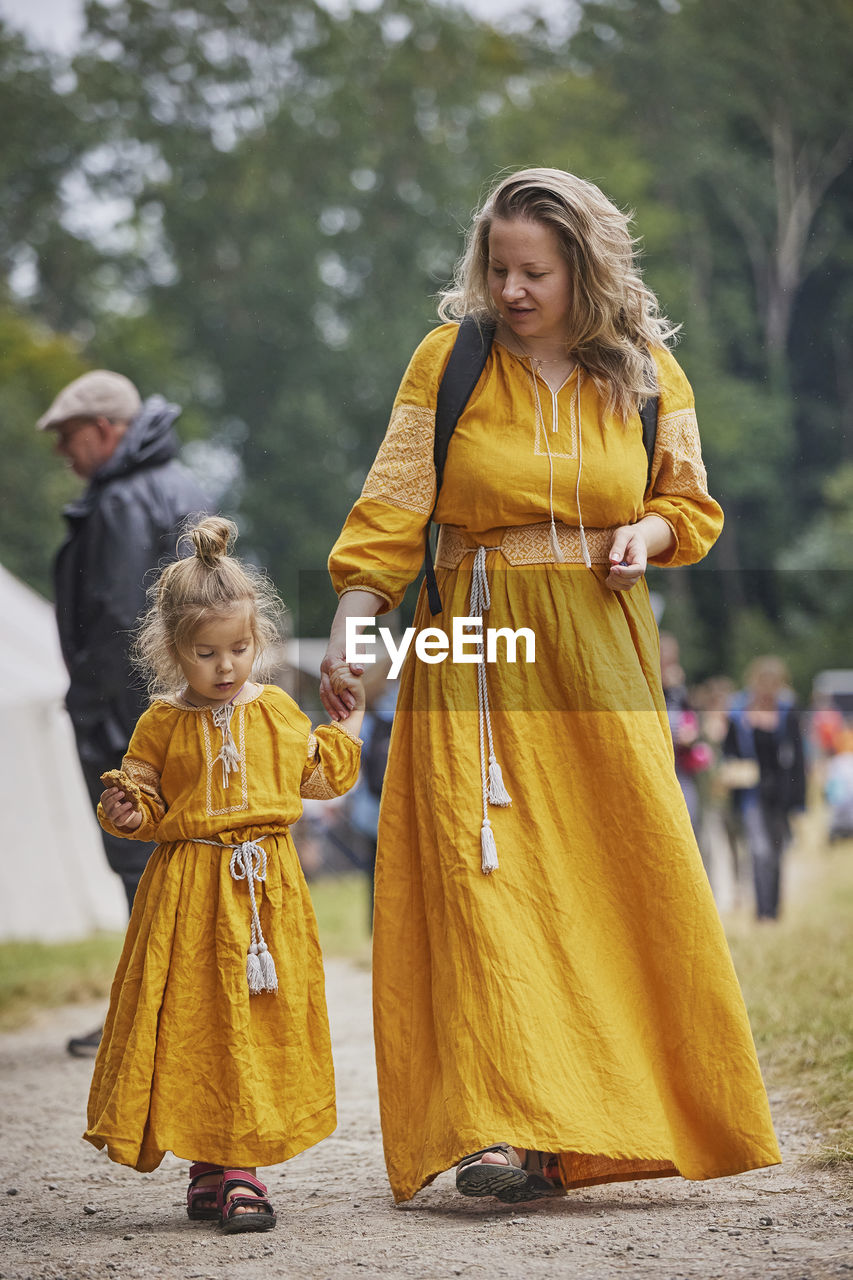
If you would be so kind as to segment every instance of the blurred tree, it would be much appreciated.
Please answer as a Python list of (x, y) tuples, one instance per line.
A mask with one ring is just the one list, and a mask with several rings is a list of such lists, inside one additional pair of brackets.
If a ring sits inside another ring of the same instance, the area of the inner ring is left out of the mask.
[(2, 427), (4, 462), (0, 474), (0, 542), (4, 566), (47, 596), (52, 597), (51, 567), (53, 556), (65, 532), (60, 510), (80, 490), (80, 484), (60, 458), (52, 456), (51, 438), (34, 430), (37, 418), (44, 412), (56, 391), (86, 369), (72, 340), (54, 334), (8, 307), (0, 307), (0, 423)]
[(283, 9), (206, 0), (191, 12), (137, 0), (87, 7), (89, 29), (75, 66), (91, 117), (104, 126), (106, 143), (128, 162), (89, 170), (102, 199), (132, 192), (133, 210), (124, 229), (131, 256), (115, 255), (115, 264), (166, 328), (182, 358), (196, 367), (195, 391), (223, 444), (238, 447), (244, 464), (239, 518), (247, 540), (292, 601), (300, 594), (296, 571), (305, 570), (300, 596), (309, 615), (295, 625), (323, 628), (331, 605), (324, 559), (381, 438), (394, 390), (414, 345), (435, 318), (429, 295), (447, 280), (460, 246), (458, 228), (502, 154), (488, 127), (526, 68), (523, 43), (498, 34), (467, 15), (418, 0), (391, 0), (342, 19), (306, 1)]

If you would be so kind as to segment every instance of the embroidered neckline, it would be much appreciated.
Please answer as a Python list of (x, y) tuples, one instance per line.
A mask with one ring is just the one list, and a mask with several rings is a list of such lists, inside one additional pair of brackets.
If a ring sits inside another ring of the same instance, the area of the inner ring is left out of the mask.
[[(206, 706), (199, 706), (188, 701), (184, 698), (183, 694), (177, 692), (169, 695), (160, 695), (153, 701), (162, 703), (183, 711), (194, 712), (216, 711), (218, 707)], [(264, 691), (268, 686), (248, 681), (231, 702), (222, 705), (240, 706), (253, 702), (263, 696)]]

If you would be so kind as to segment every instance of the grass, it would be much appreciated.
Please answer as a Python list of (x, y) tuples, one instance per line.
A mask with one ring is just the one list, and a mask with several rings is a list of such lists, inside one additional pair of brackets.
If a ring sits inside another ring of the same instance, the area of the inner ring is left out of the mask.
[[(8, 1030), (25, 1024), (36, 1009), (107, 998), (123, 939), (121, 934), (103, 933), (81, 941), (53, 944), (30, 942), (9, 942), (0, 944), (0, 1030)], [(367, 880), (362, 874), (337, 877), (322, 877), (310, 883), (324, 954), (368, 964), (370, 949)]]
[(789, 868), (788, 890), (782, 918), (775, 924), (758, 924), (739, 914), (725, 920), (730, 945), (745, 997), (764, 1074), (771, 1091), (781, 1090), (795, 1106), (816, 1114), (824, 1145), (816, 1160), (828, 1168), (853, 1162), (853, 998), (850, 991), (853, 968), (853, 847), (850, 843), (824, 847), (818, 837), (818, 819), (811, 819)]
[(56, 944), (29, 942), (9, 942), (0, 944), (0, 1029), (7, 1030), (21, 1025), (27, 1021), (35, 1009), (98, 999), (107, 995), (123, 939), (122, 934), (102, 933), (80, 941)]

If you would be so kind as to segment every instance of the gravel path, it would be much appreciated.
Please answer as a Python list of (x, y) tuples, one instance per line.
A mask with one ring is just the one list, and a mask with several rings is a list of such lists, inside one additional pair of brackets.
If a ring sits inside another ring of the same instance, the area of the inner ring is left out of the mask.
[(141, 1175), (112, 1164), (80, 1139), (91, 1063), (66, 1057), (64, 1038), (96, 1024), (102, 1009), (77, 1006), (47, 1013), (23, 1031), (0, 1036), (0, 1098), (2, 1102), (0, 1280), (267, 1280), (276, 1277), (343, 1280), (350, 1277), (581, 1277), (585, 1280), (626, 1277), (680, 1280), (777, 1276), (789, 1280), (853, 1280), (853, 1207), (838, 1177), (812, 1169), (797, 1158), (816, 1145), (812, 1126), (771, 1098), (785, 1158), (781, 1168), (703, 1184), (666, 1180), (605, 1186), (571, 1194), (565, 1201), (509, 1206), (456, 1196), (451, 1173), (444, 1175), (407, 1205), (394, 1208), (384, 1176), (370, 1032), (369, 974), (344, 962), (330, 962), (326, 968), (338, 1083), (339, 1130), (325, 1143), (265, 1175), (279, 1214), (279, 1227), (269, 1235), (222, 1237), (215, 1224), (189, 1222), (182, 1208), (187, 1166), (169, 1157), (155, 1174)]

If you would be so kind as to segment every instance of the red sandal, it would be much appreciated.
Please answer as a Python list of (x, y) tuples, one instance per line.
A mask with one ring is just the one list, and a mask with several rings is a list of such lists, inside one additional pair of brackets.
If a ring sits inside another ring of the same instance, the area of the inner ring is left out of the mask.
[(212, 1174), (221, 1176), (223, 1172), (222, 1166), (203, 1162), (196, 1162), (190, 1165), (189, 1176), (190, 1181), (187, 1193), (187, 1216), (193, 1220), (217, 1220), (220, 1215), (218, 1200), (219, 1183), (212, 1183), (198, 1186), (199, 1179)]
[[(276, 1224), (277, 1218), (267, 1194), (267, 1187), (254, 1176), (241, 1169), (225, 1169), (218, 1190), (218, 1205), (220, 1225), (223, 1231), (228, 1234), (271, 1230)], [(242, 1186), (257, 1194), (237, 1194), (229, 1197), (229, 1191)], [(236, 1213), (236, 1208), (245, 1206), (254, 1212)]]

